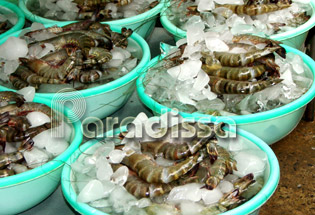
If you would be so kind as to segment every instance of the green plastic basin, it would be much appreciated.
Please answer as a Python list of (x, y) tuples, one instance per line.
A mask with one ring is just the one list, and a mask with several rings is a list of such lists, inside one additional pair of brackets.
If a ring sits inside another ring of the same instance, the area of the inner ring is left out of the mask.
[[(65, 163), (78, 148), (82, 141), (83, 137), (81, 130), (81, 125), (80, 121), (72, 123), (73, 128), (70, 146), (59, 156), (43, 165), (26, 172), (0, 179), (0, 214), (6, 215), (11, 214), (16, 214), (31, 208), (39, 203), (49, 196), (57, 187), (60, 181), (61, 171)], [(33, 102), (43, 103), (50, 106), (50, 102), (41, 98), (35, 98)], [(72, 113), (69, 109), (65, 109), (64, 114), (71, 117)]]
[[(238, 130), (237, 133), (239, 140), (244, 141), (248, 149), (252, 149), (264, 151), (268, 157), (267, 167), (264, 174), (265, 183), (261, 191), (257, 194), (250, 200), (238, 207), (222, 214), (223, 215), (245, 215), (247, 214), (254, 215), (258, 214), (260, 207), (267, 202), (269, 198), (273, 195), (279, 182), (280, 177), (280, 173), (279, 164), (277, 159), (274, 153), (267, 144), (257, 137), (247, 132), (242, 130)], [(66, 199), (70, 204), (78, 213), (86, 215), (108, 215), (108, 214), (91, 207), (87, 204), (77, 202), (77, 195), (73, 187), (73, 174), (70, 165), (77, 160), (82, 153), (89, 154), (89, 150), (96, 144), (100, 145), (97, 140), (91, 140), (80, 147), (70, 158), (67, 162), (68, 165), (65, 165), (62, 172), (62, 177), (61, 181), (63, 193)], [(108, 131), (106, 136), (114, 134), (120, 134), (120, 129), (113, 131)], [(126, 131), (126, 127), (122, 127), (121, 131)]]
[[(280, 41), (284, 44), (300, 50), (302, 50), (309, 30), (315, 26), (315, 0), (311, 0), (310, 5), (312, 12), (311, 18), (305, 23), (302, 25), (292, 30), (285, 32), (273, 35), (269, 37), (274, 40)], [(163, 15), (160, 19), (162, 24), (165, 29), (173, 35), (175, 40), (177, 41), (181, 39), (186, 37), (186, 31), (183, 30), (177, 27), (170, 21), (168, 19), (167, 15)], [(164, 10), (167, 10), (167, 6), (162, 10), (161, 14), (166, 14)]]
[(2, 34), (0, 34), (0, 39), (1, 39), (13, 33), (22, 29), (25, 23), (25, 17), (23, 13), (17, 6), (12, 3), (2, 0), (0, 2), (0, 13), (3, 14), (11, 13), (15, 13), (18, 18), (18, 20), (16, 24), (10, 29), (4, 33)]
[[(145, 40), (136, 33), (133, 33), (128, 41), (137, 48), (136, 54), (141, 59), (137, 66), (134, 69), (124, 76), (109, 83), (88, 89), (78, 91), (80, 97), (85, 99), (86, 107), (84, 115), (81, 118), (81, 120), (91, 117), (102, 119), (116, 111), (124, 105), (130, 97), (134, 91), (136, 86), (136, 80), (140, 74), (143, 68), (145, 68), (150, 60), (151, 56), (149, 47)], [(56, 99), (56, 93), (36, 93), (35, 97), (47, 99), (51, 101)], [(66, 103), (68, 107), (80, 112), (82, 107), (80, 106), (73, 107), (73, 103)], [(13, 36), (18, 37), (20, 31), (3, 38), (0, 42), (0, 45), (6, 41), (9, 36)], [(72, 98), (70, 93), (62, 93), (62, 95), (59, 95), (62, 102), (62, 98)], [(117, 26), (111, 26), (112, 31), (120, 32), (121, 27)], [(0, 91), (10, 90), (10, 89), (0, 85)], [(62, 26), (72, 22), (66, 23), (60, 23), (57, 25)], [(47, 24), (46, 27), (53, 26), (53, 24)], [(64, 95), (65, 97), (61, 96)]]
[[(111, 21), (105, 22), (103, 23), (108, 23), (108, 24), (117, 26), (122, 27), (130, 28), (134, 30), (141, 36), (145, 38), (147, 38), (151, 33), (154, 28), (158, 15), (161, 11), (164, 6), (166, 1), (162, 0), (157, 6), (146, 12), (133, 17), (126, 18), (118, 20)], [(67, 21), (60, 21), (44, 18), (36, 15), (31, 12), (27, 7), (27, 2), (29, 2), (29, 0), (19, 0), (19, 6), (25, 15), (25, 17), (29, 20), (33, 22), (36, 22), (44, 24), (56, 24), (67, 23)]]
[[(301, 119), (305, 110), (306, 106), (315, 96), (315, 81), (314, 80), (311, 88), (300, 98), (286, 105), (269, 111), (249, 115), (231, 116), (227, 116), (237, 124), (238, 127), (251, 133), (260, 138), (270, 145), (280, 140), (293, 131)], [(143, 103), (156, 114), (159, 115), (171, 110), (171, 109), (158, 103), (145, 93), (145, 89), (143, 83), (146, 73), (144, 70), (143, 73), (137, 81), (137, 91), (140, 98)], [(285, 45), (283, 45), (287, 52), (292, 52), (301, 56), (306, 65), (309, 67), (312, 72), (313, 80), (315, 76), (315, 64), (314, 60), (305, 54), (298, 50)], [(179, 114), (186, 118), (205, 119), (215, 122), (226, 119), (227, 117), (218, 117), (197, 113), (191, 113), (179, 112)], [(148, 65), (154, 65), (159, 59), (159, 57), (155, 57)]]

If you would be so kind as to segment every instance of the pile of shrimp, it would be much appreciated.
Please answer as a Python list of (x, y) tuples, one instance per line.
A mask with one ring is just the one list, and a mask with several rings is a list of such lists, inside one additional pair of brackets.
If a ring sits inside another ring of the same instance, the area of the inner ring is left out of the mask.
[[(164, 214), (177, 215), (181, 214), (180, 203), (171, 203), (174, 196), (173, 192), (183, 186), (198, 186), (197, 190), (205, 193), (215, 191), (210, 195), (216, 195), (218, 186), (228, 174), (232, 174), (237, 168), (237, 164), (230, 152), (219, 144), (215, 134), (226, 135), (221, 128), (222, 124), (215, 125), (207, 124), (206, 128), (193, 123), (182, 123), (166, 129), (167, 135), (159, 139), (155, 139), (148, 141), (139, 140), (139, 150), (127, 144), (110, 148), (112, 139), (105, 140), (104, 145), (96, 145), (92, 156), (87, 152), (82, 154), (72, 166), (74, 177), (75, 187), (78, 193), (77, 201), (88, 203), (102, 211), (112, 214), (132, 214), (155, 215)], [(260, 188), (250, 195), (248, 195), (257, 184), (254, 179), (254, 175), (251, 173), (241, 178), (234, 178), (230, 189), (219, 196), (215, 204), (205, 203), (200, 199), (195, 201), (203, 205), (200, 214), (206, 215), (219, 214), (239, 205), (245, 201), (244, 196), (253, 196), (259, 191), (263, 182), (259, 179)], [(192, 127), (196, 129), (196, 133), (190, 138), (167, 138), (168, 134), (177, 129), (186, 131)], [(106, 195), (90, 194), (98, 197), (86, 199), (82, 193), (89, 191), (94, 185), (103, 184)], [(126, 133), (122, 133), (118, 136), (122, 139), (126, 137)], [(96, 170), (91, 166), (93, 162), (96, 166)], [(99, 171), (103, 167), (104, 174)], [(123, 153), (123, 156), (116, 156)]]
[[(32, 86), (38, 89), (41, 84), (50, 84), (59, 85), (69, 83), (81, 83), (76, 89), (83, 89), (89, 86), (88, 84), (94, 83), (103, 84), (113, 80), (118, 77), (124, 75), (119, 72), (122, 68), (124, 62), (136, 60), (126, 49), (128, 45), (128, 38), (134, 32), (130, 29), (122, 28), (122, 33), (113, 32), (107, 24), (103, 24), (89, 20), (71, 24), (61, 27), (55, 26), (48, 28), (32, 31), (25, 34), (24, 37), (28, 42), (29, 53), (34, 52), (39, 49), (43, 49), (47, 47), (51, 47), (50, 52), (41, 58), (30, 56), (27, 58), (19, 58), (20, 64), (16, 71), (10, 74), (9, 79), (15, 89), (20, 89), (28, 86)], [(117, 66), (110, 66), (110, 62), (117, 60), (112, 56), (115, 51), (123, 54), (123, 61)], [(38, 41), (34, 39), (43, 34), (49, 38)], [(136, 64), (131, 68), (125, 68), (125, 73), (129, 72)]]
[[(310, 73), (307, 67), (299, 56), (295, 54), (286, 52), (279, 42), (273, 40), (252, 35), (233, 35), (228, 31), (221, 35), (211, 32), (204, 33), (197, 36), (190, 36), (178, 42), (179, 48), (172, 49), (164, 58), (148, 69), (146, 76), (143, 81), (145, 89), (145, 93), (161, 104), (171, 108), (176, 108), (181, 111), (191, 113), (196, 112), (214, 115), (233, 115), (238, 114), (245, 115), (265, 111), (282, 106), (300, 97), (308, 90), (312, 83), (311, 79), (307, 78)], [(298, 83), (300, 78), (305, 80), (305, 84)], [(297, 72), (292, 65), (300, 65)], [(277, 91), (277, 97), (273, 96)]]
[(26, 162), (25, 154), (27, 154), (35, 148), (33, 138), (47, 130), (58, 124), (56, 120), (55, 123), (49, 122), (33, 127), (27, 116), (30, 112), (41, 112), (51, 118), (52, 114), (51, 108), (43, 104), (30, 102), (25, 102), (24, 98), (22, 95), (9, 91), (4, 91), (0, 93), (0, 102), (2, 106), (0, 108), (0, 178), (1, 178), (21, 173), (41, 164), (33, 164)]
[[(28, 7), (36, 14), (46, 18), (50, 18), (56, 20), (66, 20), (70, 21), (75, 20), (83, 20), (90, 19), (94, 16), (98, 17), (99, 21), (107, 21), (114, 20), (131, 17), (145, 12), (155, 7), (160, 1), (154, 0), (144, 0), (140, 1), (134, 0), (83, 0), (56, 0), (44, 1), (32, 0), (28, 2)], [(72, 6), (67, 9), (63, 8), (63, 4), (68, 4)], [(36, 8), (40, 8), (37, 11)]]
[(263, 34), (270, 35), (283, 32), (298, 27), (306, 22), (310, 19), (309, 10), (309, 5), (289, 0), (244, 0), (244, 4), (237, 3), (235, 4), (220, 4), (216, 1), (209, 0), (209, 5), (202, 4), (202, 1), (184, 0), (175, 0), (171, 5), (166, 15), (169, 16), (169, 20), (175, 24), (176, 26), (185, 30), (189, 27), (190, 24), (201, 21), (205, 23), (206, 28), (220, 32), (228, 28), (233, 32), (241, 33), (239, 29), (243, 29), (244, 33), (255, 33), (260, 32)]

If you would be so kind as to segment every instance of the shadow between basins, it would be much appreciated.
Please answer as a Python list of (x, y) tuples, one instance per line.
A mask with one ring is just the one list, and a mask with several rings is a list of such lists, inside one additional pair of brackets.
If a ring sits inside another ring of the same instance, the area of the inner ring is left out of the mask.
[[(138, 59), (141, 59), (137, 66), (127, 74), (122, 77), (106, 84), (84, 90), (76, 91), (79, 92), (74, 94), (72, 93), (36, 93), (35, 98), (42, 98), (50, 100), (53, 103), (57, 101), (73, 109), (79, 116), (82, 112), (82, 102), (83, 102), (83, 109), (86, 103), (86, 108), (84, 114), (80, 119), (83, 120), (89, 117), (95, 117), (98, 119), (102, 119), (116, 111), (124, 105), (130, 97), (134, 91), (136, 86), (136, 80), (141, 72), (147, 65), (151, 58), (149, 46), (144, 39), (134, 32), (128, 40), (128, 42), (135, 46), (139, 50), (135, 54)], [(18, 37), (21, 31), (19, 31), (8, 36), (0, 40), (0, 45), (4, 43), (10, 36)], [(85, 101), (70, 103), (64, 100), (80, 99), (83, 97)], [(111, 26), (112, 31), (121, 32), (121, 28), (117, 26)], [(0, 86), (0, 91), (13, 90), (3, 86)], [(63, 26), (74, 22), (63, 23), (57, 25), (59, 26)], [(53, 26), (53, 24), (47, 24), (45, 27)]]
[[(271, 35), (270, 38), (271, 39), (283, 42), (284, 44), (300, 50), (304, 49), (304, 43), (308, 34), (309, 30), (315, 26), (315, 0), (311, 0), (310, 5), (312, 12), (311, 18), (305, 23), (302, 25), (292, 30), (285, 32), (277, 34)], [(161, 23), (165, 29), (173, 35), (176, 41), (178, 41), (178, 40), (186, 37), (186, 31), (183, 30), (175, 26), (172, 22), (168, 20), (168, 16), (164, 15), (165, 11), (169, 5), (169, 4), (165, 6), (161, 12)]]
[(15, 5), (12, 3), (2, 0), (0, 2), (0, 13), (7, 14), (5, 13), (11, 12), (15, 13), (18, 19), (16, 24), (10, 29), (4, 33), (0, 34), (0, 39), (1, 39), (13, 33), (14, 32), (21, 30), (24, 26), (25, 22), (25, 17), (23, 13), (20, 9), (20, 8)]
[[(283, 45), (287, 52), (292, 52), (301, 56), (303, 60), (312, 72), (311, 77), (313, 79), (313, 83), (310, 89), (300, 98), (290, 103), (279, 108), (259, 113), (248, 115), (233, 116), (223, 117), (225, 116), (218, 117), (197, 113), (192, 113), (178, 112), (185, 118), (192, 118), (198, 120), (202, 120), (216, 122), (230, 122), (232, 121), (236, 123), (237, 127), (245, 130), (260, 138), (268, 144), (270, 145), (280, 140), (293, 131), (303, 116), (306, 106), (315, 96), (315, 83), (314, 79), (315, 75), (315, 64), (314, 60), (305, 54), (298, 50), (285, 45)], [(158, 103), (145, 93), (145, 89), (143, 83), (147, 70), (142, 73), (142, 74), (137, 81), (137, 89), (140, 99), (148, 108), (152, 110), (154, 114), (159, 115), (171, 110), (171, 109)], [(158, 56), (149, 63), (148, 68), (156, 63), (160, 58)]]
[[(141, 36), (145, 38), (146, 38), (150, 35), (153, 30), (155, 26), (156, 21), (160, 12), (165, 5), (168, 0), (161, 0), (159, 4), (155, 7), (148, 11), (139, 15), (127, 18), (111, 21), (103, 22), (101, 23), (106, 23), (112, 25), (129, 28), (133, 29), (137, 33)], [(67, 21), (60, 21), (44, 18), (36, 15), (31, 12), (27, 7), (27, 5), (30, 0), (19, 0), (19, 6), (25, 15), (25, 17), (29, 20), (33, 22), (38, 22), (44, 24), (58, 24), (67, 23)]]
[[(6, 215), (19, 213), (32, 207), (39, 203), (49, 196), (56, 188), (59, 185), (62, 168), (65, 163), (69, 158), (78, 148), (82, 141), (83, 137), (81, 130), (81, 125), (80, 121), (72, 122), (72, 132), (71, 143), (67, 149), (63, 153), (52, 160), (41, 166), (19, 174), (0, 179), (0, 214)], [(42, 103), (49, 106), (50, 102), (44, 99), (39, 98), (35, 98), (34, 102)], [(67, 107), (64, 111), (65, 117), (69, 117), (73, 114)]]
[[(245, 145), (249, 144), (251, 148), (259, 149), (265, 152), (268, 158), (268, 163), (266, 168), (265, 173), (264, 179), (265, 183), (263, 187), (254, 197), (237, 208), (233, 209), (221, 214), (222, 215), (244, 215), (248, 214), (253, 215), (258, 215), (260, 207), (267, 202), (269, 198), (273, 195), (278, 185), (280, 178), (280, 170), (278, 161), (276, 156), (269, 146), (263, 141), (259, 138), (250, 133), (240, 129), (237, 129), (237, 138), (241, 138), (247, 144)], [(82, 153), (88, 153), (89, 148), (98, 143), (100, 141), (92, 140), (79, 147), (75, 153), (70, 157), (63, 169), (61, 179), (62, 190), (64, 195), (66, 199), (75, 210), (81, 214), (87, 215), (91, 214), (96, 215), (109, 215), (92, 207), (85, 203), (81, 203), (77, 202), (77, 195), (73, 187), (73, 174), (71, 168), (71, 164), (75, 162)], [(113, 134), (118, 135), (122, 131), (127, 131), (126, 127), (120, 127), (122, 128), (107, 132), (105, 136), (113, 137)], [(232, 129), (229, 131), (235, 133)]]

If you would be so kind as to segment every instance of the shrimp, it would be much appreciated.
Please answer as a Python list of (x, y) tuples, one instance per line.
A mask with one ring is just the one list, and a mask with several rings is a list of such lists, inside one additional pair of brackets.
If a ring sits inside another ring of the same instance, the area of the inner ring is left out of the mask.
[[(171, 189), (178, 185), (179, 182), (175, 181), (172, 182), (167, 184), (157, 184), (155, 183), (151, 184), (139, 178), (135, 172), (129, 169), (129, 173), (128, 178), (124, 186), (128, 192), (135, 196), (137, 198), (149, 198), (147, 197), (154, 198), (152, 197), (163, 195), (171, 191)], [(124, 166), (120, 164), (116, 164), (118, 165), (112, 165), (114, 171), (116, 171), (119, 167)]]
[(149, 155), (135, 153), (131, 155), (126, 157), (125, 157), (122, 163), (129, 167), (139, 175), (139, 177), (149, 183), (169, 183), (176, 180), (180, 177), (185, 174), (193, 168), (199, 161), (199, 159), (203, 156), (198, 153), (193, 156), (188, 157), (187, 159), (169, 167), (163, 167), (156, 164), (156, 163)]
[(279, 2), (276, 4), (265, 4), (255, 5), (257, 4), (251, 5), (236, 5), (230, 4), (216, 5), (217, 9), (219, 7), (223, 7), (227, 8), (231, 10), (236, 14), (241, 15), (245, 14), (250, 16), (254, 16), (263, 14), (280, 10), (287, 8), (291, 6), (290, 4), (284, 4)]
[(277, 41), (267, 38), (263, 38), (258, 36), (247, 34), (243, 34), (239, 35), (234, 35), (232, 39), (233, 42), (236, 43), (241, 43), (253, 45), (264, 44), (266, 44), (266, 47), (278, 47), (278, 48), (275, 52), (279, 54), (281, 57), (285, 58), (286, 56), (286, 52), (284, 48), (280, 46), (281, 42)]
[[(32, 60), (25, 58), (20, 58), (20, 61), (30, 69), (37, 74), (44, 78), (40, 79), (39, 77), (26, 76), (24, 79), (21, 75), (23, 81), (26, 77), (27, 82), (32, 83), (29, 79), (36, 80), (38, 80), (34, 83), (58, 83), (62, 82), (54, 79), (59, 79), (63, 80), (72, 69), (73, 68), (75, 64), (74, 57), (68, 57), (61, 65), (57, 66), (51, 65), (45, 61), (40, 59), (36, 59)], [(27, 73), (26, 72), (25, 68), (23, 71), (18, 71), (18, 74), (21, 74), (23, 72)]]
[(292, 0), (246, 0), (245, 3), (245, 5), (254, 5), (269, 4), (275, 4), (279, 3), (286, 4), (292, 4)]
[(214, 56), (219, 60), (222, 66), (237, 67), (241, 66), (245, 66), (251, 63), (252, 63), (258, 58), (265, 56), (274, 52), (280, 49), (279, 47), (266, 47), (265, 49), (261, 50), (257, 50), (244, 53), (240, 53), (236, 54), (237, 53), (219, 52), (214, 52)]
[(4, 92), (0, 92), (0, 100), (1, 104), (3, 102), (14, 102), (16, 103), (18, 107), (22, 105), (23, 103), (24, 105), (25, 100), (23, 96), (23, 95), (18, 94), (12, 91), (2, 91)]
[[(13, 86), (18, 89), (21, 89), (29, 86), (30, 84), (25, 81), (23, 81), (20, 77), (15, 75), (12, 73), (9, 77), (9, 79)], [(34, 87), (37, 88), (39, 87)]]
[(88, 59), (83, 63), (88, 64), (102, 64), (107, 62), (111, 60), (112, 58), (112, 56), (111, 52), (104, 48), (98, 47), (93, 47), (89, 50)]
[(206, 188), (211, 190), (217, 187), (217, 186), (227, 173), (231, 173), (234, 171), (232, 170), (237, 170), (236, 166), (236, 162), (228, 151), (222, 147), (215, 144), (215, 143), (211, 143), (207, 145), (207, 149), (210, 159), (210, 161), (214, 163), (213, 164), (210, 168), (210, 176), (206, 181)]
[(93, 70), (84, 71), (80, 71), (78, 76), (78, 80), (82, 83), (91, 83), (95, 82), (101, 78), (102, 76), (102, 72), (100, 70), (92, 69)]
[(5, 153), (0, 155), (0, 168), (2, 168), (10, 164), (11, 163), (22, 161), (24, 158), (23, 154), (20, 152), (14, 152), (12, 153)]
[(69, 34), (61, 35), (57, 36), (50, 39), (44, 40), (42, 41), (29, 44), (29, 48), (30, 47), (34, 45), (42, 45), (46, 43), (48, 43), (52, 44), (57, 51), (66, 48), (78, 48), (83, 49), (87, 47), (92, 47), (96, 46), (96, 43), (94, 39), (84, 34), (80, 33), (67, 33)]
[(220, 214), (238, 205), (244, 201), (245, 201), (241, 196), (247, 189), (251, 184), (255, 182), (255, 180), (253, 180), (253, 174), (248, 174), (234, 183), (234, 187), (235, 189), (230, 192), (225, 194), (219, 201), (217, 204), (207, 207), (202, 210), (200, 214), (202, 215), (213, 214)]
[(223, 67), (219, 70), (214, 71), (210, 70), (207, 70), (207, 66), (203, 66), (202, 68), (208, 75), (213, 76), (220, 77), (225, 79), (241, 81), (247, 81), (261, 76), (266, 72), (266, 68), (265, 65), (257, 65), (259, 66), (247, 67)]
[[(17, 70), (13, 73), (10, 75), (16, 76), (20, 78), (24, 81), (30, 84), (41, 84), (45, 83), (54, 84), (61, 84), (62, 82), (61, 80), (57, 79), (43, 77), (33, 72), (29, 69), (28, 68), (23, 66), (19, 66)], [(37, 66), (39, 66), (38, 64)]]
[(162, 154), (164, 158), (174, 160), (180, 160), (188, 157), (194, 154), (200, 150), (203, 146), (209, 142), (209, 138), (207, 138), (202, 139), (196, 138), (191, 141), (180, 143), (172, 143), (163, 141), (155, 142), (145, 142), (141, 143), (141, 150), (144, 152), (149, 152), (155, 156), (156, 157), (160, 154)]
[(253, 82), (245, 81), (241, 81), (229, 80), (218, 77), (212, 76), (210, 76), (210, 80), (209, 84), (211, 88), (212, 92), (214, 92), (218, 94), (252, 94), (262, 90), (266, 88), (277, 84), (283, 81), (281, 80), (283, 79), (274, 78), (270, 78), (266, 80), (255, 81)]
[(0, 170), (0, 178), (2, 178), (10, 176), (15, 175), (15, 172), (12, 170), (6, 169), (2, 169), (4, 170)]
[(64, 26), (62, 27), (54, 26), (47, 28), (37, 30), (26, 33), (25, 36), (31, 37), (35, 34), (40, 33), (52, 33), (57, 34), (62, 32), (80, 30), (87, 30), (91, 24), (92, 25), (95, 22), (91, 20), (84, 20), (84, 21), (72, 23)]

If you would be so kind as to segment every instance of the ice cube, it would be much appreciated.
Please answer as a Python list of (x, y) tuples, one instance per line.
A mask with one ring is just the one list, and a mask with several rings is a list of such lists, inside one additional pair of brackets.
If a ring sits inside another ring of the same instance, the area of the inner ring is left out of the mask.
[(49, 156), (44, 150), (40, 149), (35, 146), (32, 148), (33, 149), (28, 151), (28, 150), (23, 152), (24, 158), (26, 160), (28, 167), (33, 168), (40, 166), (47, 162), (49, 160)]
[(35, 112), (28, 113), (26, 117), (30, 123), (31, 123), (32, 127), (36, 127), (42, 125), (46, 123), (50, 123), (51, 121), (51, 119), (45, 114), (41, 112), (33, 111)]
[(104, 194), (104, 189), (102, 183), (98, 180), (92, 180), (88, 182), (88, 183), (82, 190), (79, 194), (77, 198), (77, 201), (80, 202), (85, 203), (97, 200), (103, 198)]
[(16, 71), (16, 70), (19, 66), (19, 61), (17, 60), (9, 60), (11, 61), (6, 61), (4, 65), (4, 73), (8, 76), (14, 72)]
[(24, 98), (26, 102), (32, 102), (35, 96), (35, 88), (33, 87), (26, 87), (22, 89), (17, 91), (17, 93), (23, 95)]
[(239, 177), (233, 174), (227, 174), (229, 175), (225, 176), (224, 180), (227, 181), (231, 182), (232, 184), (239, 179)]
[[(6, 41), (6, 42), (1, 45), (0, 46), (0, 58), (3, 58), (7, 60), (16, 60), (20, 58), (21, 57), (26, 57), (26, 56), (28, 52), (28, 47), (26, 41), (22, 39), (15, 37), (9, 37)], [(13, 50), (15, 51), (12, 51)]]
[(231, 182), (224, 180), (222, 180), (219, 185), (218, 187), (223, 193), (227, 193), (233, 190), (234, 188), (233, 184)]
[(104, 198), (110, 197), (109, 196), (111, 193), (115, 188), (116, 187), (114, 183), (108, 180), (104, 180), (102, 181), (101, 181), (103, 185), (104, 191)]
[(151, 205), (152, 203), (150, 199), (148, 198), (143, 198), (139, 200), (138, 199), (137, 206), (140, 208), (145, 208)]
[(221, 40), (222, 39), (210, 37), (206, 37), (205, 39), (206, 43), (206, 46), (210, 51), (225, 52), (229, 51), (229, 48), (226, 43)]
[(46, 150), (52, 154), (52, 155), (57, 156), (61, 154), (69, 147), (69, 143), (65, 140), (62, 138), (53, 138), (53, 142), (50, 142), (46, 144), (45, 145)]
[(128, 167), (124, 166), (122, 166), (118, 168), (111, 177), (111, 179), (114, 183), (118, 185), (123, 186), (127, 180), (128, 179), (129, 171)]
[(172, 201), (176, 202), (184, 200), (189, 200), (195, 202), (201, 201), (200, 200), (203, 192), (200, 188), (203, 186), (200, 184), (195, 183), (191, 183), (185, 185), (176, 187), (172, 189), (167, 198), (168, 201)]
[(93, 156), (96, 158), (100, 157), (101, 156), (108, 156), (112, 150), (113, 151), (115, 148), (115, 144), (110, 138), (106, 138), (105, 141), (102, 141), (100, 142), (101, 146), (97, 148), (98, 149), (94, 152)]
[(200, 215), (200, 213), (203, 209), (204, 207), (200, 204), (194, 202), (188, 201), (184, 201), (180, 203), (181, 214), (184, 215)]
[(14, 143), (6, 142), (5, 147), (5, 153), (10, 153), (17, 152), (17, 150), (16, 143)]
[(126, 152), (121, 150), (116, 150), (116, 149), (110, 152), (108, 157), (110, 158), (108, 159), (110, 163), (112, 163), (117, 164), (121, 162), (126, 155)]
[(11, 163), (10, 166), (11, 169), (14, 170), (15, 173), (17, 174), (28, 171), (28, 168), (24, 165), (15, 163)]
[(215, 2), (222, 5), (223, 4), (228, 4), (243, 5), (244, 4), (244, 0), (214, 0)]
[(116, 213), (121, 213), (124, 211), (128, 211), (133, 206), (127, 203), (132, 202), (136, 202), (137, 200), (137, 199), (126, 191), (123, 187), (116, 185), (115, 189), (111, 192), (109, 199), (110, 203), (111, 203), (113, 208)]
[(259, 176), (263, 174), (266, 167), (266, 165), (263, 159), (265, 159), (263, 154), (256, 154), (260, 152), (253, 152), (252, 150), (248, 150), (246, 151), (242, 151), (238, 153), (234, 156), (234, 158), (237, 163), (237, 171), (234, 171), (234, 174), (240, 177), (242, 177), (248, 174), (253, 173), (255, 177)]
[(202, 192), (201, 193), (202, 199), (206, 205), (218, 203), (217, 202), (220, 200), (223, 195), (223, 194), (219, 188), (216, 188), (212, 190), (202, 189), (201, 188)]
[(96, 170), (97, 168), (96, 175), (97, 179), (102, 181), (103, 180), (110, 180), (111, 176), (112, 176), (113, 172), (112, 168), (105, 156), (102, 156), (98, 158), (96, 162)]
[(214, 4), (213, 0), (200, 0), (197, 8), (198, 11), (210, 11), (214, 9), (215, 8), (215, 4)]

